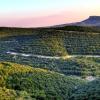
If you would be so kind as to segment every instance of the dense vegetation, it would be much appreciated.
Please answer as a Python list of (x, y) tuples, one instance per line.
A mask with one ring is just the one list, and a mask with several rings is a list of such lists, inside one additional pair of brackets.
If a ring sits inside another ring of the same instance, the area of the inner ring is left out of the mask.
[[(85, 78), (93, 76), (95, 80), (95, 78), (100, 76), (100, 29), (97, 27), (88, 27), (70, 26), (66, 26), (68, 27), (50, 28), (29, 29), (21, 28), (0, 28), (0, 83), (0, 100), (99, 100), (100, 98), (100, 79), (90, 82), (86, 82)], [(53, 59), (41, 58), (32, 56), (33, 55), (41, 55), (55, 57), (61, 57), (61, 59)], [(67, 59), (62, 59), (66, 56), (70, 56), (71, 55), (80, 55), (80, 56)], [(19, 55), (13, 54), (8, 54), (9, 50), (11, 52), (20, 53)], [(87, 57), (84, 55), (96, 55), (99, 57)], [(85, 81), (84, 81), (80, 78), (84, 78)], [(31, 56), (27, 56), (27, 55), (31, 55)], [(24, 55), (27, 54), (26, 56)], [(14, 63), (9, 63), (12, 62)]]
[(34, 100), (36, 99), (32, 99), (29, 94), (25, 91), (21, 91), (10, 89), (8, 89), (4, 87), (2, 87), (4, 88), (0, 87), (0, 100)]
[(64, 100), (68, 99), (71, 94), (72, 91), (75, 87), (76, 86), (83, 84), (84, 82), (83, 80), (73, 77), (68, 77), (62, 74), (61, 74), (47, 70), (42, 69), (38, 68), (33, 68), (29, 66), (25, 66), (17, 64), (15, 64), (7, 62), (1, 62), (0, 65), (0, 95), (1, 99), (0, 100), (8, 100), (8, 99), (13, 100), (13, 99), (18, 97), (23, 98), (28, 98), (25, 100), (29, 100), (27, 99), (30, 98), (33, 100), (51, 100)]
[(85, 85), (83, 85), (79, 87), (72, 92), (74, 92), (70, 98), (70, 100), (100, 100), (100, 79), (96, 79), (98, 80), (95, 80)]
[(15, 57), (11, 55), (2, 55), (2, 57), (0, 57), (0, 60), (3, 61), (7, 61), (14, 62), (26, 65), (31, 65), (32, 67), (39, 68), (49, 69), (48, 70), (54, 71), (65, 74), (66, 75), (75, 75), (84, 77), (91, 76), (98, 76), (96, 77), (100, 76), (100, 58), (91, 58), (81, 57), (66, 59), (67, 60), (60, 59), (56, 60), (58, 59), (45, 59), (33, 57), (29, 57), (15, 56)]
[(18, 28), (4, 27), (0, 27), (0, 37), (12, 36), (27, 35), (31, 35), (43, 32), (45, 31), (45, 32), (49, 30), (50, 31), (61, 30), (65, 31), (69, 31), (84, 32), (89, 32), (96, 33), (100, 33), (100, 27), (90, 27), (76, 26), (66, 26), (62, 27), (55, 27), (41, 28), (34, 28), (36, 29), (32, 28)]
[(95, 27), (91, 26), (93, 27), (89, 26), (88, 27), (82, 26), (65, 26), (63, 27), (56, 27), (53, 29), (62, 30), (72, 31), (85, 32), (93, 32), (100, 33), (100, 27)]
[[(74, 55), (100, 55), (100, 34), (98, 33), (93, 33), (77, 32), (73, 32), (57, 31), (47, 30), (49, 31), (43, 31), (42, 29), (41, 33), (37, 33), (31, 36), (23, 36), (9, 37), (1, 38), (0, 43), (0, 61), (6, 61), (15, 62), (17, 63), (30, 65), (34, 67), (44, 68), (58, 72), (62, 73), (66, 75), (75, 75), (84, 77), (89, 76), (100, 76), (99, 69), (100, 71), (100, 58), (93, 58), (79, 57), (67, 59), (66, 60), (60, 59), (59, 60), (53, 59), (44, 59), (33, 57), (14, 56), (9, 54), (6, 54), (6, 52), (10, 51), (15, 52), (29, 54), (33, 54), (51, 56), (57, 56)], [(39, 29), (38, 31), (40, 32)]]
[(69, 54), (72, 55), (78, 55), (76, 54), (85, 55), (100, 55), (100, 34), (98, 33), (93, 33), (77, 32), (60, 31), (52, 31), (47, 30), (49, 31), (42, 31), (38, 33), (34, 34), (34, 31), (33, 34), (35, 35), (29, 36), (21, 36), (5, 38), (0, 39), (0, 49), (1, 47), (0, 53), (6, 51), (11, 51), (23, 53), (28, 53), (41, 55), (58, 56), (64, 56)]

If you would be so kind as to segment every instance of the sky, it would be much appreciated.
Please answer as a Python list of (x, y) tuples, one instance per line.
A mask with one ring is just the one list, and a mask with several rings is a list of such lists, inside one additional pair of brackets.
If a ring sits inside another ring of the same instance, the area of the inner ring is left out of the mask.
[(56, 25), (61, 24), (76, 22), (83, 20), (89, 17), (90, 16), (94, 15), (96, 16), (100, 16), (100, 0), (0, 0), (0, 26), (13, 27), (40, 27)]

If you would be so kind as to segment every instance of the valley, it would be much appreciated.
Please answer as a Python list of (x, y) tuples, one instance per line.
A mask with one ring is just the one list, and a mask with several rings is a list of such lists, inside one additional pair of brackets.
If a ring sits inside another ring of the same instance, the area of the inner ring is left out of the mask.
[[(92, 98), (91, 91), (88, 89), (92, 89), (88, 86), (89, 83), (91, 87), (97, 91), (93, 98), (97, 98), (95, 96), (96, 94), (99, 99), (100, 97), (98, 93), (100, 91), (96, 88), (100, 88), (99, 82), (100, 80), (100, 33), (99, 28), (94, 27), (87, 27), (69, 26), (65, 26), (67, 27), (45, 28), (38, 28), (34, 29), (30, 28), (0, 28), (0, 83), (0, 96), (5, 95), (4, 98), (6, 100), (7, 95), (6, 92), (9, 91), (9, 95), (10, 95), (7, 100), (15, 100), (15, 98), (19, 100), (20, 98), (23, 100), (79, 100), (81, 94), (84, 99), (85, 98), (84, 93), (84, 92), (87, 87), (90, 94), (86, 93), (85, 95), (89, 98), (90, 97), (87, 96), (91, 96), (90, 98)], [(94, 82), (96, 84), (97, 81), (97, 87), (93, 87)], [(79, 95), (79, 91), (83, 91), (80, 93)]]

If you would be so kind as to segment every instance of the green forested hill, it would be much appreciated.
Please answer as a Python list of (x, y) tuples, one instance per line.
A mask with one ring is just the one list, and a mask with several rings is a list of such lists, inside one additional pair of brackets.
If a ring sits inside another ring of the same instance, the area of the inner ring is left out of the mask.
[(65, 75), (50, 71), (38, 68), (33, 68), (29, 66), (25, 66), (17, 64), (6, 62), (1, 62), (0, 65), (0, 98), (1, 98), (0, 100), (14, 100), (14, 98), (21, 98), (27, 100), (46, 100), (63, 100), (67, 100), (71, 94), (71, 90), (75, 88), (75, 86), (77, 86), (83, 84), (84, 82), (83, 80), (73, 77), (69, 77), (65, 76)]
[(74, 90), (74, 92), (70, 98), (70, 100), (100, 100), (100, 78), (87, 84), (77, 88), (78, 89)]
[[(47, 68), (45, 69), (51, 70), (62, 73), (66, 75), (75, 75), (84, 77), (87, 76), (100, 76), (100, 71), (99, 73), (100, 67), (100, 60), (99, 56), (98, 58), (89, 57), (91, 58), (85, 57), (78, 57), (62, 60), (64, 59), (44, 59), (31, 56), (22, 56), (23, 54), (32, 55), (52, 56), (54, 57), (56, 56), (61, 57), (71, 55), (99, 55), (100, 57), (100, 33), (96, 33), (92, 30), (94, 29), (93, 27), (91, 32), (90, 29), (85, 27), (66, 27), (65, 29), (61, 28), (62, 29), (57, 28), (53, 29), (47, 28), (49, 29), (30, 29), (10, 28), (1, 28), (0, 31), (1, 33), (4, 32), (11, 35), (12, 36), (8, 37), (7, 36), (0, 39), (0, 61), (5, 61), (14, 62), (26, 65), (30, 65), (34, 67), (43, 68)], [(6, 53), (9, 52), (9, 51), (17, 53), (22, 53), (22, 55), (11, 55)], [(80, 30), (85, 30), (83, 31), (78, 31)]]
[(33, 67), (38, 68), (42, 68), (47, 69), (53, 71), (54, 71), (65, 74), (66, 75), (74, 75), (83, 77), (92, 76), (96, 77), (100, 76), (100, 58), (91, 58), (81, 57), (66, 59), (67, 60), (60, 59), (56, 60), (58, 59), (45, 59), (33, 57), (26, 57), (16, 56), (16, 58), (13, 57), (15, 56), (9, 55), (11, 56), (7, 55), (4, 55), (6, 56), (2, 56), (1, 59), (3, 61), (9, 61), (18, 63), (26, 65), (31, 65)]
[[(74, 55), (100, 55), (100, 33), (88, 32), (69, 31), (65, 30), (45, 29), (32, 29), (17, 29), (19, 30), (9, 29), (10, 30), (4, 29), (0, 31), (0, 32), (0, 36), (2, 36), (1, 34), (5, 34), (6, 33), (2, 33), (2, 32), (6, 32), (7, 35), (8, 34), (10, 34), (12, 37), (0, 39), (0, 48), (3, 48), (0, 51), (3, 49), (4, 50), (9, 47), (9, 50), (12, 51), (23, 53), (28, 53), (42, 55), (53, 56), (57, 56)], [(3, 40), (7, 41), (6, 42), (5, 41), (3, 45)], [(29, 36), (25, 36), (26, 34)], [(20, 36), (20, 35), (24, 35), (24, 36)], [(17, 37), (14, 37), (15, 35)], [(17, 31), (18, 33), (15, 32)], [(22, 32), (23, 30), (23, 34)]]
[[(100, 90), (99, 83), (99, 79), (90, 83), (85, 82), (87, 81), (84, 79), (90, 76), (95, 78), (100, 77), (100, 33), (99, 28), (88, 27), (84, 27), (68, 26), (67, 27), (59, 28), (42, 28), (38, 29), (10, 28), (0, 28), (0, 100), (69, 100), (67, 99), (74, 100), (88, 100), (88, 99), (84, 97), (88, 97), (90, 100), (94, 98), (98, 100), (99, 96), (99, 88)], [(56, 57), (60, 57), (59, 59), (55, 59)], [(53, 59), (49, 58), (53, 56)], [(66, 56), (68, 57), (70, 58), (66, 58)], [(9, 63), (12, 62), (14, 63)]]

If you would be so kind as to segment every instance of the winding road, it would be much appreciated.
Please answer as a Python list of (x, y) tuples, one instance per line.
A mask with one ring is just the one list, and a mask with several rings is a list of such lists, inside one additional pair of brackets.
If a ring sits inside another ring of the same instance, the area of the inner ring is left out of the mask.
[(28, 54), (22, 53), (12, 52), (9, 51), (5, 53), (15, 56), (19, 56), (28, 57), (35, 57), (45, 59), (65, 59), (70, 58), (83, 57), (88, 57), (86, 58), (90, 57), (91, 59), (91, 57), (96, 58), (100, 58), (100, 55), (73, 55), (61, 56), (62, 57), (56, 56), (46, 56), (42, 55)]

